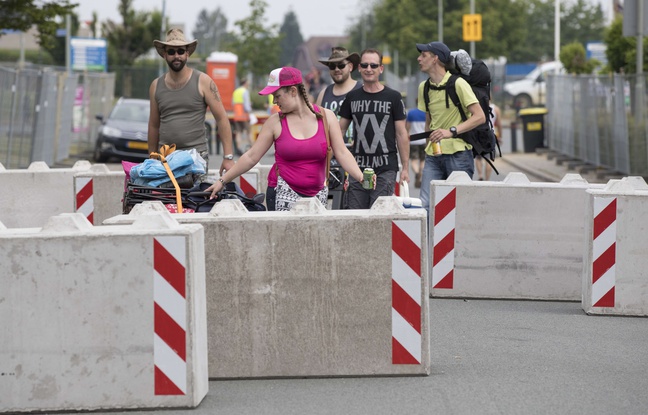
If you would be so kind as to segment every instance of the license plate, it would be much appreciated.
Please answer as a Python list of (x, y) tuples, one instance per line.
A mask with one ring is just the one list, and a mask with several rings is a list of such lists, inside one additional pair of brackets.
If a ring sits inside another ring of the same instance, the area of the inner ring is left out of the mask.
[(137, 142), (131, 141), (127, 143), (127, 147), (131, 149), (147, 150), (148, 148), (148, 143), (146, 142)]

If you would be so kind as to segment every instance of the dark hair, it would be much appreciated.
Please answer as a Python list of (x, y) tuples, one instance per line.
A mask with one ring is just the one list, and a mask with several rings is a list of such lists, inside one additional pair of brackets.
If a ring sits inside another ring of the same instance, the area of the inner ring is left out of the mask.
[(382, 66), (383, 57), (382, 53), (376, 49), (372, 48), (367, 48), (360, 53), (360, 55), (361, 59), (363, 55), (369, 53), (377, 54), (379, 57), (379, 62)]

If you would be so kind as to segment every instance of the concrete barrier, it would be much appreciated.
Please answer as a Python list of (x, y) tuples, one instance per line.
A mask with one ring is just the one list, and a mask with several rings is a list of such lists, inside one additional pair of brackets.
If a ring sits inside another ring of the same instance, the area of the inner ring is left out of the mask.
[(0, 257), (0, 324), (3, 334), (0, 338), (0, 412), (57, 411), (140, 408), (197, 407), (208, 391), (204, 249), (204, 233), (200, 225), (180, 225), (174, 220), (158, 213), (138, 217), (132, 226), (94, 227), (78, 212), (54, 216), (41, 228), (8, 229), (0, 224), (0, 244), (4, 253)]
[[(259, 169), (256, 167), (249, 170), (249, 171), (234, 179), (234, 182), (239, 186), (246, 196), (251, 197), (256, 194), (265, 192), (263, 189), (267, 188), (267, 174), (265, 177), (265, 186), (262, 185), (263, 179)], [(207, 178), (206, 182), (214, 183), (220, 177), (218, 169), (210, 169)]]
[(87, 161), (77, 161), (72, 168), (49, 168), (45, 162), (34, 162), (26, 169), (0, 169), (0, 216), (0, 222), (9, 228), (42, 227), (51, 217), (63, 213), (72, 213), (74, 209), (74, 192), (73, 177), (75, 173), (89, 169), (92, 165)]
[[(396, 375), (427, 375), (430, 371), (427, 257), (426, 215), (423, 209), (406, 209), (393, 197), (379, 198), (371, 210), (328, 211), (314, 198), (303, 199), (289, 212), (248, 212), (238, 200), (225, 200), (215, 205), (210, 213), (172, 215), (181, 223), (199, 223), (205, 227), (210, 378), (252, 378)], [(106, 224), (127, 223), (147, 210), (163, 209), (157, 201), (137, 206), (131, 213), (107, 220)]]
[(630, 177), (619, 180), (611, 180), (603, 190), (589, 190), (585, 232), (586, 237), (582, 279), (582, 308), (588, 314), (639, 316), (648, 316), (648, 256), (645, 249), (648, 244), (648, 226), (645, 221), (648, 216), (648, 186), (642, 177)]
[(106, 219), (122, 213), (122, 201), (124, 193), (125, 175), (124, 171), (110, 171), (105, 164), (97, 164), (85, 171), (74, 174), (74, 211), (81, 213), (93, 224), (100, 224)]
[(587, 201), (586, 190), (603, 186), (589, 184), (579, 175), (566, 175), (560, 183), (531, 183), (523, 173), (510, 173), (503, 182), (474, 182), (463, 172), (454, 172), (447, 181), (432, 181), (430, 185), (431, 204), (429, 225), (432, 264), (430, 288), (432, 297), (459, 297), (580, 301), (585, 220), (584, 213)]

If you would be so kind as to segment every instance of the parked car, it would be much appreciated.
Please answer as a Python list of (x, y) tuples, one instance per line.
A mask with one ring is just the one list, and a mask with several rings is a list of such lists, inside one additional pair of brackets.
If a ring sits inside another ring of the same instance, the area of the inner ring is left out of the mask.
[(101, 115), (95, 116), (102, 123), (98, 130), (94, 154), (94, 161), (99, 162), (105, 162), (112, 158), (131, 161), (141, 161), (149, 157), (147, 138), (149, 115), (149, 100), (120, 98), (106, 119)]
[(507, 101), (512, 103), (513, 108), (518, 109), (545, 104), (546, 100), (546, 75), (550, 73), (564, 73), (563, 65), (559, 62), (553, 61), (539, 65), (521, 80), (510, 82), (504, 84), (504, 90), (508, 99)]

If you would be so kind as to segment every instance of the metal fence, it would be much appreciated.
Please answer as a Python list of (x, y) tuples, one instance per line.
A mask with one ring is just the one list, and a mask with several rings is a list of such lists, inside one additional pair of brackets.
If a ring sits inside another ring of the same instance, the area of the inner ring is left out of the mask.
[(563, 75), (550, 76), (547, 81), (547, 106), (548, 112), (545, 130), (548, 148), (596, 167), (604, 168), (627, 175), (648, 177), (648, 130), (646, 126), (646, 75), (628, 75), (614, 74), (607, 76)]
[(93, 122), (95, 114), (107, 114), (113, 106), (114, 74), (98, 73), (76, 74), (50, 68), (28, 69), (18, 69), (0, 66), (0, 162), (6, 168), (27, 168), (32, 161), (43, 161), (50, 166), (67, 158), (92, 150), (99, 122)]

